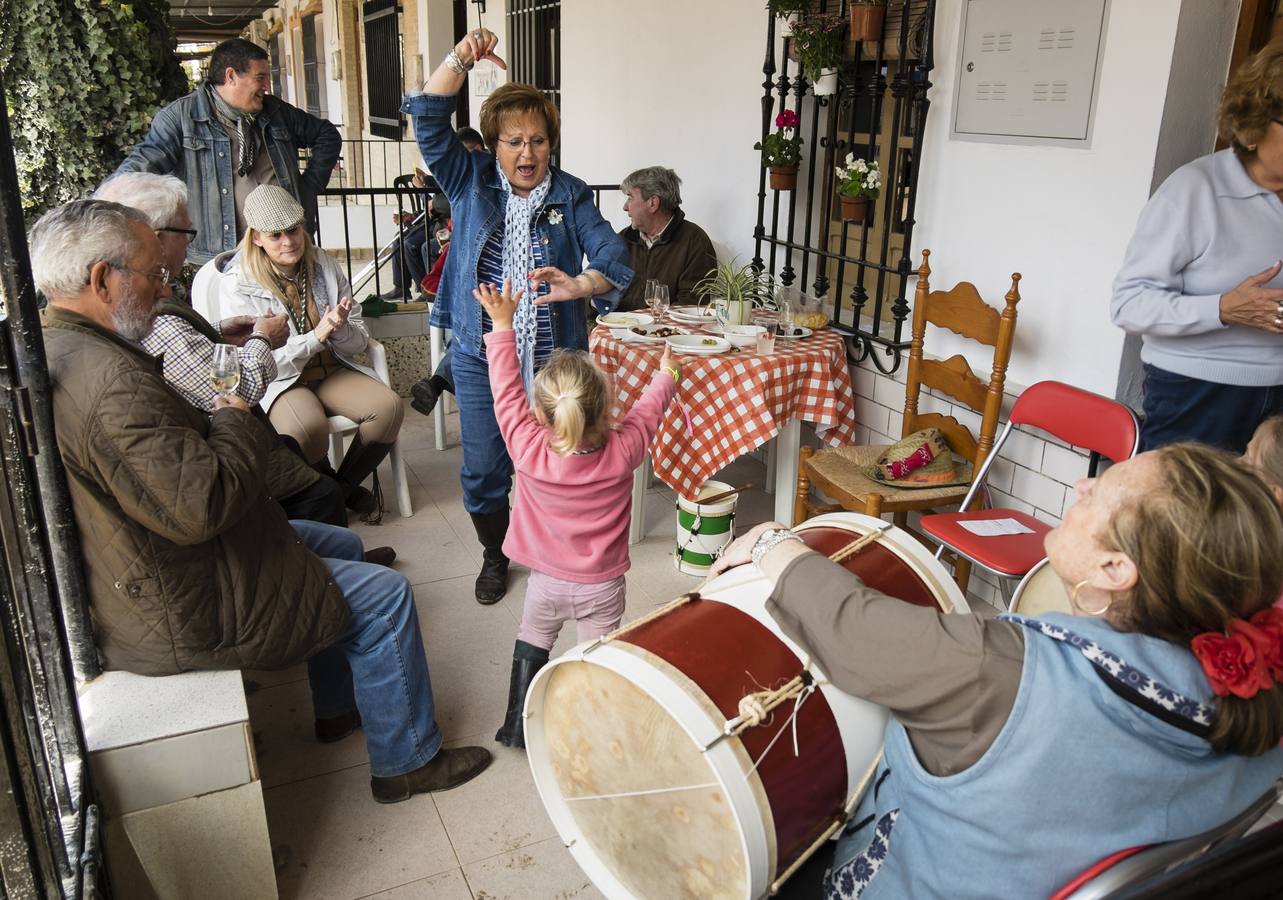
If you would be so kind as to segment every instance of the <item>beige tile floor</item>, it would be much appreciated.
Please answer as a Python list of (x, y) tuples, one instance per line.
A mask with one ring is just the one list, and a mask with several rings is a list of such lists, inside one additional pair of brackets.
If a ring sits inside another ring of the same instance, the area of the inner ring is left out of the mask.
[[(304, 669), (246, 673), (250, 708), (281, 898), (415, 900), (426, 898), (486, 900), (601, 897), (563, 847), (538, 798), (523, 752), (496, 745), (492, 738), (505, 712), (511, 656), (527, 572), (515, 567), (508, 597), (493, 607), (480, 607), (473, 598), (473, 580), (480, 566), (480, 549), (460, 496), (457, 415), (449, 416), (449, 450), (434, 450), (430, 421), (408, 409), (402, 439), (415, 515), (405, 520), (388, 511), (382, 526), (356, 526), (368, 546), (390, 544), (399, 552), (396, 568), (413, 583), (433, 682), (437, 719), (449, 744), (480, 743), (495, 752), (495, 762), (483, 776), (460, 788), (388, 806), (371, 801), (366, 750), (359, 733), (333, 745), (319, 745), (312, 736), (312, 713)], [(657, 485), (647, 503), (648, 538), (633, 549), (625, 619), (634, 619), (692, 587), (698, 580), (677, 572), (670, 557), (676, 531), (672, 491)], [(741, 499), (737, 527), (742, 529), (773, 516), (773, 498), (756, 490)], [(728, 469), (723, 478), (736, 483), (764, 483), (762, 463), (746, 458)], [(575, 644), (573, 626), (565, 628), (554, 654)]]

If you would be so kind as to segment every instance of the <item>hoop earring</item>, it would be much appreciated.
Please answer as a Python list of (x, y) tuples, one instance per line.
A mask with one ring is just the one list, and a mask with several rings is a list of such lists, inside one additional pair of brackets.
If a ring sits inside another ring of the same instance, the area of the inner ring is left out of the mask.
[(1090, 617), (1098, 617), (1102, 615), (1109, 609), (1112, 604), (1112, 595), (1107, 601), (1105, 605), (1100, 609), (1096, 611), (1088, 611), (1079, 605), (1078, 600), (1078, 595), (1081, 588), (1089, 583), (1089, 579), (1084, 579), (1074, 586), (1071, 593), (1071, 603), (1073, 607), (1080, 610)]

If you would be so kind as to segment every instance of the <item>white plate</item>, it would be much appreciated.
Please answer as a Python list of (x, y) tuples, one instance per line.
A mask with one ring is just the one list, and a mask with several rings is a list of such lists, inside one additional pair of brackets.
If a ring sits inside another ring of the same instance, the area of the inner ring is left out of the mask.
[(669, 314), (675, 320), (693, 324), (704, 324), (716, 321), (715, 315), (710, 308), (695, 306), (670, 307)]
[(664, 340), (676, 351), (689, 354), (710, 356), (725, 353), (731, 349), (731, 344), (723, 338), (696, 334), (672, 336)]
[(655, 321), (652, 315), (642, 312), (613, 312), (603, 315), (599, 315), (596, 320), (597, 324), (612, 328), (627, 328), (635, 326), (650, 325)]
[[(656, 336), (652, 333), (664, 328), (676, 331), (683, 335), (687, 335), (691, 333), (686, 329), (676, 325), (655, 323), (646, 325), (636, 326), (632, 328), (617, 328), (611, 329), (612, 336), (620, 340), (631, 342), (661, 344), (667, 339), (661, 336)], [(638, 333), (633, 328), (645, 333)]]
[(794, 334), (786, 334), (782, 332), (777, 334), (777, 339), (792, 340), (805, 338), (810, 336), (814, 333), (811, 329), (803, 327), (795, 327)]

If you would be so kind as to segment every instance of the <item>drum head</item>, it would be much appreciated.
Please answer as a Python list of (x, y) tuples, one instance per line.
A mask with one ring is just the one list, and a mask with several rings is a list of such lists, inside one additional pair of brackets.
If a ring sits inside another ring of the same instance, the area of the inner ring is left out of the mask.
[(1024, 616), (1037, 617), (1047, 613), (1063, 613), (1072, 615), (1074, 611), (1063, 582), (1051, 567), (1048, 560), (1044, 559), (1035, 566), (1021, 581), (1014, 592), (1011, 611)]
[[(630, 895), (646, 898), (740, 898), (747, 896), (749, 879), (744, 838), (731, 805), (708, 758), (679, 723), (648, 694), (617, 672), (585, 661), (566, 661), (549, 667), (540, 720), (526, 720), (542, 730), (535, 743), (542, 745), (562, 801), (573, 817), (579, 841), (589, 842), (596, 860), (586, 861), (583, 847), (570, 849), (599, 887), (606, 889), (600, 873), (589, 870), (593, 862), (601, 863)], [(577, 799), (691, 785), (692, 789), (601, 799)]]

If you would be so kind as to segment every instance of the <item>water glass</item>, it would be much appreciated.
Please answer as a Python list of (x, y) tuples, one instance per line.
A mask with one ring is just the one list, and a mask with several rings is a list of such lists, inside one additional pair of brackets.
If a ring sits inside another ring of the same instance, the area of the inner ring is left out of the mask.
[(757, 337), (756, 352), (760, 354), (769, 354), (774, 351), (777, 332), (779, 325), (779, 319), (774, 315), (759, 317), (757, 323), (765, 330)]
[(210, 383), (216, 394), (222, 397), (227, 398), (235, 394), (239, 385), (240, 377), (240, 364), (237, 348), (229, 344), (213, 344), (213, 355), (210, 370)]

